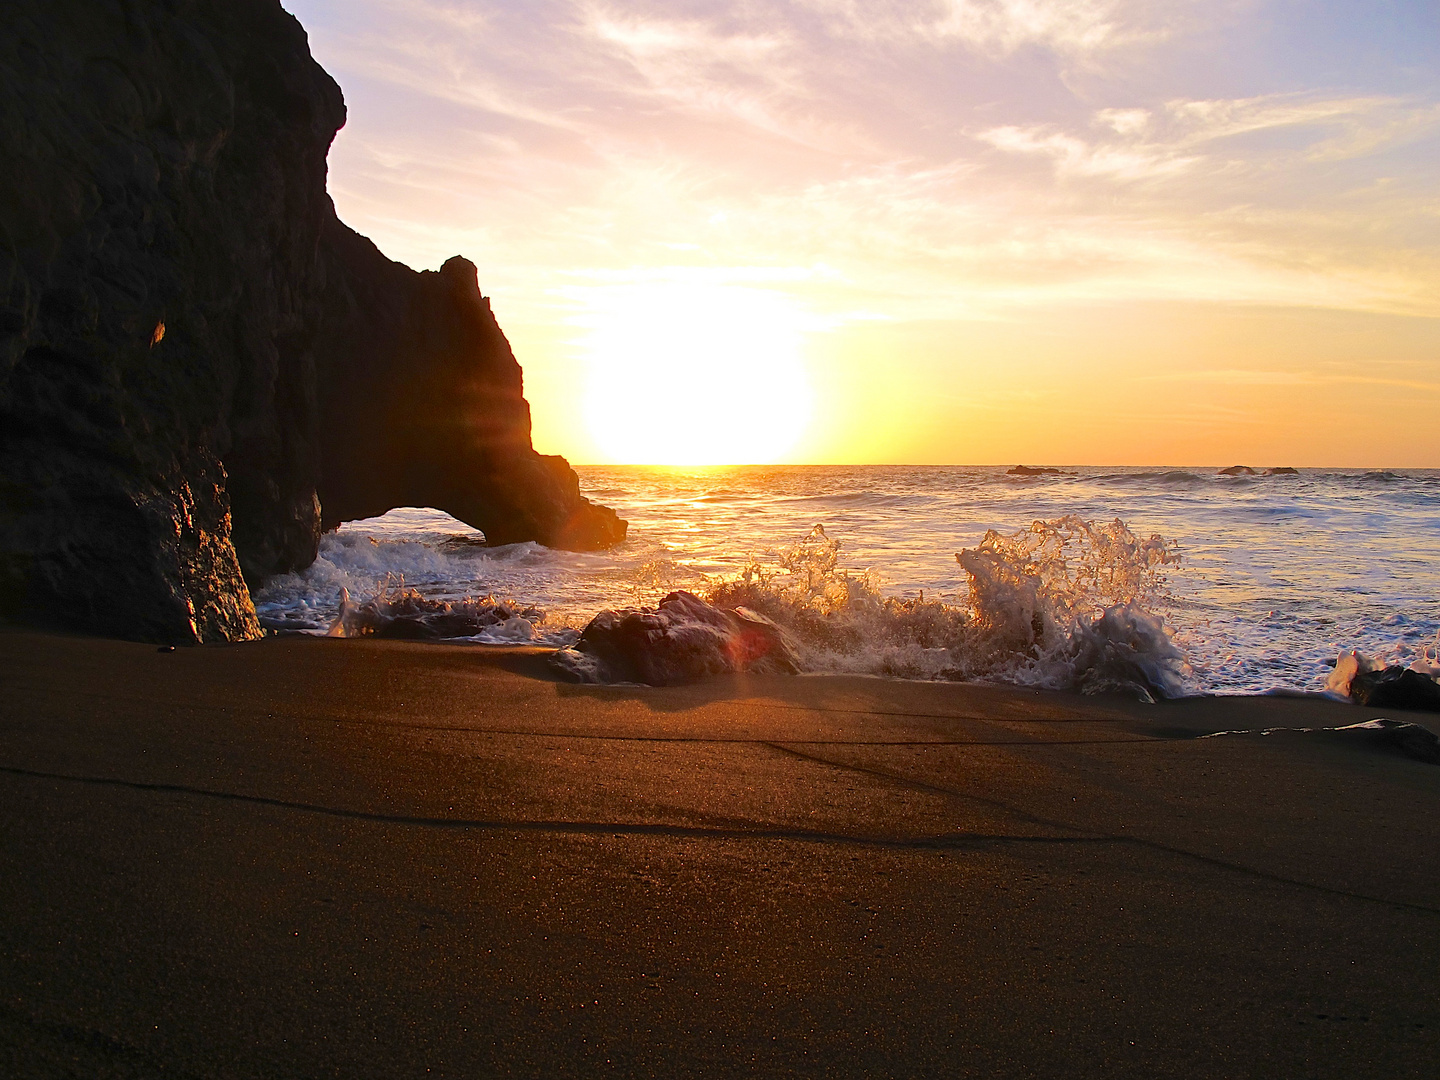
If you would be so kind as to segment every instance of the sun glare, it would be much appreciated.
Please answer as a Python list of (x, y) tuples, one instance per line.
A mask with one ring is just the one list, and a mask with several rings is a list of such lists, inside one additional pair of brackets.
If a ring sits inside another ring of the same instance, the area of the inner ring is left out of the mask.
[(813, 397), (802, 356), (805, 314), (784, 294), (738, 286), (684, 283), (656, 283), (587, 289), (591, 314), (583, 320), (589, 331), (580, 342), (590, 372), (584, 407), (592, 438), (600, 452), (613, 463), (684, 465), (774, 463), (794, 448), (809, 423)]

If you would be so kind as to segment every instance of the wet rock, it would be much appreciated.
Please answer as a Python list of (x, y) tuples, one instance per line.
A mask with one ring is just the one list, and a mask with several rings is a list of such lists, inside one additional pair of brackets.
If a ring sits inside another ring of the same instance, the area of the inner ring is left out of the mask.
[(1348, 650), (1339, 655), (1326, 684), (1327, 693), (1370, 707), (1440, 712), (1440, 667), (1432, 659), (1422, 658), (1407, 668), (1396, 665), (1387, 666), (1354, 650)]
[(1250, 467), (1241, 465), (1234, 465), (1218, 471), (1217, 475), (1230, 476), (1251, 476), (1256, 475), (1256, 470)]
[(773, 621), (745, 608), (719, 609), (688, 592), (679, 591), (668, 594), (655, 610), (602, 611), (586, 627), (574, 647), (558, 651), (554, 661), (561, 671), (577, 681), (606, 683), (623, 682), (668, 686), (708, 676), (745, 671), (795, 674), (798, 670), (796, 657), (782, 630)]
[(1298, 476), (1299, 473), (1297, 469), (1290, 467), (1273, 467), (1265, 470), (1264, 475), (1271, 476)]
[[(426, 597), (415, 590), (402, 588), (397, 590), (383, 590), (376, 596), (358, 603), (351, 600), (347, 590), (342, 589), (339, 614), (328, 630), (328, 636), (354, 638), (370, 636), (406, 640), (436, 640), (475, 637), (483, 634), (501, 641), (519, 643), (531, 641), (535, 636), (535, 624), (545, 619), (542, 611), (497, 600), (493, 597), (469, 597), (452, 601)], [(291, 629), (276, 622), (274, 629)]]
[(1031, 467), (1023, 465), (1018, 465), (1006, 471), (1008, 475), (1025, 476), (1060, 475), (1067, 475), (1057, 468), (1047, 467)]
[(1349, 694), (1354, 703), (1373, 708), (1384, 708), (1432, 712), (1440, 712), (1440, 684), (1433, 678), (1416, 671), (1397, 665), (1392, 665), (1378, 671), (1358, 672), (1350, 683)]

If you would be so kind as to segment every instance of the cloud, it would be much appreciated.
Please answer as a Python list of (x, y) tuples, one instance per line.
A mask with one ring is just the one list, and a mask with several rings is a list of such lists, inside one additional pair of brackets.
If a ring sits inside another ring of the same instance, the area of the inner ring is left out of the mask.
[(649, 16), (592, 4), (581, 9), (581, 32), (592, 45), (621, 60), (635, 78), (626, 88), (641, 110), (678, 109), (722, 122), (728, 121), (821, 150), (855, 149), (863, 144), (849, 122), (820, 117), (803, 58), (804, 45), (782, 21), (724, 27), (710, 19)]
[(1137, 142), (1116, 144), (1092, 143), (1046, 126), (1031, 127), (1005, 126), (980, 132), (977, 138), (1000, 150), (1017, 154), (1042, 156), (1051, 159), (1058, 174), (1062, 176), (1078, 176), (1107, 177), (1119, 180), (1138, 180), (1174, 174), (1183, 171), (1199, 159), (1193, 156), (1180, 154), (1172, 147)]
[[(1430, 96), (1371, 90), (1177, 96), (1175, 85), (1209, 85), (1193, 71), (1171, 81), (1156, 56), (1211, 12), (1236, 5), (1098, 0), (779, 0), (764, 5), (731, 0), (530, 0), (526, 3), (356, 0), (327, 26), (301, 11), (324, 62), (364, 101), (332, 154), (332, 186), (342, 213), (396, 255), (429, 266), (460, 250), (536, 305), (571, 271), (829, 266), (828, 278), (771, 282), (836, 309), (910, 318), (998, 316), (1033, 303), (1182, 299), (1440, 313), (1440, 260), (1431, 140), (1440, 124), (1440, 105)], [(1104, 74), (1082, 98), (1063, 77), (1079, 58)], [(1119, 54), (1153, 56), (1149, 65), (1107, 66)]]
[[(1310, 141), (1300, 156), (1314, 162), (1377, 152), (1408, 138), (1419, 138), (1440, 125), (1440, 107), (1387, 97), (1310, 98), (1287, 94), (1224, 100), (1170, 100), (1157, 110), (1138, 107), (1099, 109), (1092, 114), (1089, 127), (1103, 133), (1088, 139), (1050, 124), (1000, 126), (977, 132), (977, 139), (1007, 153), (1048, 158), (1059, 176), (1088, 176), (1130, 180), (1177, 175), (1211, 157), (1233, 167), (1233, 160), (1218, 143), (1244, 135), (1292, 129), (1312, 129)], [(1246, 154), (1246, 160), (1257, 163), (1276, 156), (1263, 149)], [(1297, 156), (1286, 148), (1279, 156)]]
[(802, 5), (822, 15), (833, 34), (863, 40), (899, 41), (914, 40), (939, 45), (959, 43), (983, 55), (1002, 58), (1026, 47), (1039, 47), (1071, 59), (1167, 38), (1202, 5), (1188, 0), (951, 0), (885, 3), (861, 0), (802, 0)]
[(1041, 44), (1065, 53), (1083, 53), (1108, 48), (1146, 35), (1135, 4), (1127, 4), (1119, 0), (948, 0), (944, 17), (935, 26), (941, 35), (957, 37), (989, 51), (1010, 52), (1026, 44)]
[(1235, 386), (1312, 387), (1368, 386), (1415, 390), (1427, 393), (1440, 394), (1440, 382), (1400, 379), (1361, 373), (1326, 373), (1301, 370), (1205, 369), (1154, 374), (1144, 377), (1145, 381), (1186, 382), (1219, 384)]

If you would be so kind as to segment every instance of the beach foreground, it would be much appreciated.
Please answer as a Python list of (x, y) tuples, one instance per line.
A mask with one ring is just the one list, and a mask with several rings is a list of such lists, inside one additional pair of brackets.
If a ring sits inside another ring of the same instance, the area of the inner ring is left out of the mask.
[(1432, 1076), (1440, 1045), (1440, 769), (1347, 734), (1194, 735), (1217, 730), (1348, 725), (1385, 714), (1437, 728), (1436, 718), (1284, 698), (1201, 699), (1159, 705), (992, 688), (841, 678), (732, 677), (679, 688), (580, 687), (549, 681), (538, 652), (302, 638), (169, 652), (118, 642), (0, 633), (0, 1074), (16, 1077), (370, 1077), (526, 1075)]

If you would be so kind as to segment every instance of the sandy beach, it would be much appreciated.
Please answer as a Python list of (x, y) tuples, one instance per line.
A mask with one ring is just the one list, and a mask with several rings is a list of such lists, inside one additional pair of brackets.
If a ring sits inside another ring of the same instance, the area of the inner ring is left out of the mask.
[(1302, 698), (1228, 698), (1157, 704), (950, 684), (739, 676), (679, 688), (585, 687), (551, 681), (538, 651), (294, 638), (165, 652), (132, 643), (9, 632), (0, 635), (0, 1073), (10, 1077), (831, 1076), (1423, 1077), (1440, 1057), (1440, 772), (1354, 734), (1197, 735), (1218, 730), (1343, 726), (1385, 715), (1437, 728), (1436, 720)]

